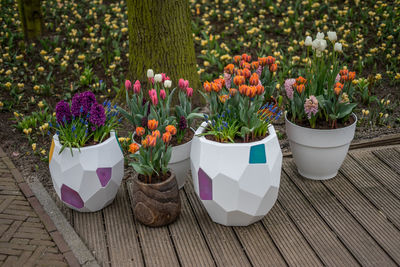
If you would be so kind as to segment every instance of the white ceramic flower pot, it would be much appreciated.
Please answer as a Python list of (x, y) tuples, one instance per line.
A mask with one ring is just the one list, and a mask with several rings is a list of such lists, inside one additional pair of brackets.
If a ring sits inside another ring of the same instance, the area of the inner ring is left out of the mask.
[(350, 125), (346, 127), (337, 129), (329, 129), (325, 130), (308, 128), (299, 126), (291, 122), (285, 117), (286, 130), (294, 160), (300, 174), (307, 178), (317, 180), (325, 180), (335, 177), (347, 154), (351, 142), (354, 137), (357, 120), (357, 117), (353, 114), (355, 121)]
[(170, 163), (169, 161), (168, 168), (171, 170), (175, 173), (178, 185), (178, 188), (181, 189), (184, 185), (188, 175), (190, 168), (190, 158), (191, 144), (192, 140), (188, 142), (177, 146), (173, 146), (172, 149)]
[(260, 141), (249, 143), (219, 143), (208, 140), (204, 137), (195, 136), (204, 131), (207, 123), (203, 123), (196, 132), (192, 142), (190, 161), (194, 187), (197, 194), (213, 221), (228, 226), (246, 226), (263, 218), (273, 206), (277, 199), (280, 182), (282, 159), (282, 153), (273, 125), (269, 126), (269, 135)]
[(112, 202), (115, 197), (123, 177), (124, 171), (124, 157), (115, 133), (111, 132), (109, 138), (102, 143), (92, 146), (84, 147), (79, 150), (73, 147), (73, 156), (69, 148), (65, 148), (61, 154), (59, 153), (62, 147), (58, 139), (58, 135), (54, 135), (49, 155), (49, 166), (54, 188), (61, 200), (69, 207), (78, 211), (85, 212), (92, 212), (100, 210)]

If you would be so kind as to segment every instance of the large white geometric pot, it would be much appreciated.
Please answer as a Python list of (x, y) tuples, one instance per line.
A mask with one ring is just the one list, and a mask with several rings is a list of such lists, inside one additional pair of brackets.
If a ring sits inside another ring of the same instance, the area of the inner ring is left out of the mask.
[(172, 146), (171, 157), (170, 161), (167, 167), (175, 173), (178, 185), (178, 188), (181, 189), (184, 185), (188, 175), (190, 168), (190, 159), (191, 144), (192, 140), (188, 142), (177, 146)]
[(115, 197), (122, 180), (124, 172), (124, 157), (116, 136), (115, 132), (111, 132), (109, 138), (103, 142), (96, 145), (80, 148), (80, 152), (77, 148), (72, 148), (73, 156), (69, 148), (65, 148), (60, 155), (61, 146), (57, 135), (54, 135), (49, 155), (49, 166), (53, 184), (55, 190), (60, 199), (69, 207), (78, 211), (85, 212), (92, 212), (100, 210), (112, 202)]
[(299, 173), (304, 177), (315, 180), (325, 180), (335, 177), (347, 154), (351, 142), (354, 137), (357, 120), (356, 114), (351, 114), (354, 118), (354, 123), (344, 128), (332, 129), (313, 129), (299, 126), (289, 121), (285, 115), (286, 132), (290, 145), (293, 157)]
[(268, 126), (269, 135), (260, 141), (249, 143), (221, 143), (208, 140), (203, 136), (196, 136), (203, 132), (207, 124), (204, 122), (196, 132), (192, 142), (190, 161), (194, 187), (197, 194), (213, 221), (228, 226), (246, 226), (263, 218), (273, 206), (278, 196), (282, 162), (282, 153), (273, 125)]

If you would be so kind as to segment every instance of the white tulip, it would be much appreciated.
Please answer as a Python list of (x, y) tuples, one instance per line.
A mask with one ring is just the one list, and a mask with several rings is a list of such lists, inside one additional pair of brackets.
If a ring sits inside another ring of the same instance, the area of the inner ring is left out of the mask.
[(167, 88), (171, 88), (172, 84), (172, 81), (170, 80), (165, 80), (164, 83), (164, 87)]
[(149, 78), (153, 78), (154, 76), (154, 71), (152, 69), (148, 69), (147, 72), (147, 77)]
[(318, 50), (321, 45), (321, 42), (320, 41), (322, 40), (316, 39), (312, 42), (312, 47), (314, 50)]
[(334, 49), (334, 50), (338, 52), (342, 52), (342, 44), (338, 42), (336, 44), (335, 42)]
[(327, 31), (329, 32), (327, 32), (328, 38), (331, 42), (335, 42), (337, 40), (337, 36), (336, 32)]
[(323, 32), (318, 32), (316, 38), (317, 39), (321, 40), (324, 39), (325, 36)]
[(305, 44), (304, 42), (305, 46), (312, 46), (312, 40), (311, 36), (307, 36), (305, 40)]
[(317, 49), (322, 52), (326, 49), (327, 45), (327, 43), (325, 39), (321, 40), (320, 41), (320, 47)]
[(156, 74), (154, 77), (154, 81), (157, 82), (161, 83), (162, 81), (162, 75), (160, 74)]

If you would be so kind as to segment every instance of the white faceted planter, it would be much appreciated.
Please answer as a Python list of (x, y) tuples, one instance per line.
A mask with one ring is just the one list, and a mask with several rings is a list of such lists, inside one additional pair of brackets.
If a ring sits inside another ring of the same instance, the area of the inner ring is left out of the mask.
[(273, 125), (268, 126), (269, 135), (260, 141), (249, 143), (219, 143), (208, 140), (203, 136), (196, 136), (204, 131), (207, 123), (203, 123), (196, 132), (192, 142), (190, 162), (194, 187), (197, 194), (213, 221), (228, 226), (246, 226), (263, 218), (274, 205), (278, 196), (282, 162), (282, 153)]
[(315, 180), (325, 180), (335, 177), (347, 154), (351, 142), (354, 137), (357, 120), (356, 114), (352, 114), (355, 120), (352, 124), (346, 127), (337, 129), (313, 129), (299, 126), (291, 122), (285, 117), (286, 131), (295, 163), (299, 173), (304, 177)]
[(109, 138), (103, 142), (97, 145), (80, 148), (80, 152), (77, 148), (73, 148), (73, 156), (69, 148), (65, 148), (61, 154), (59, 154), (62, 147), (58, 139), (58, 135), (54, 135), (49, 155), (49, 166), (54, 188), (61, 200), (69, 207), (78, 211), (85, 212), (92, 212), (100, 210), (111, 203), (115, 197), (122, 180), (124, 172), (124, 157), (116, 136), (112, 131)]

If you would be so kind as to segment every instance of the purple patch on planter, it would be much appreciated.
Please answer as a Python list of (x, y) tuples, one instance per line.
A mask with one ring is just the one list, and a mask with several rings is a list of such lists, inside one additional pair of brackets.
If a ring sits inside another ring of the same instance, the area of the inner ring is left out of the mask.
[(110, 167), (106, 168), (98, 168), (96, 171), (98, 177), (103, 188), (104, 187), (108, 184), (108, 183), (111, 178), (112, 170), (112, 168), (108, 168)]
[(74, 207), (79, 209), (83, 207), (84, 205), (84, 203), (80, 196), (76, 191), (64, 184), (63, 184), (61, 188), (61, 199), (66, 203)]
[(200, 198), (203, 200), (212, 200), (212, 181), (206, 173), (200, 168), (199, 167), (198, 176), (199, 184), (199, 188)]

